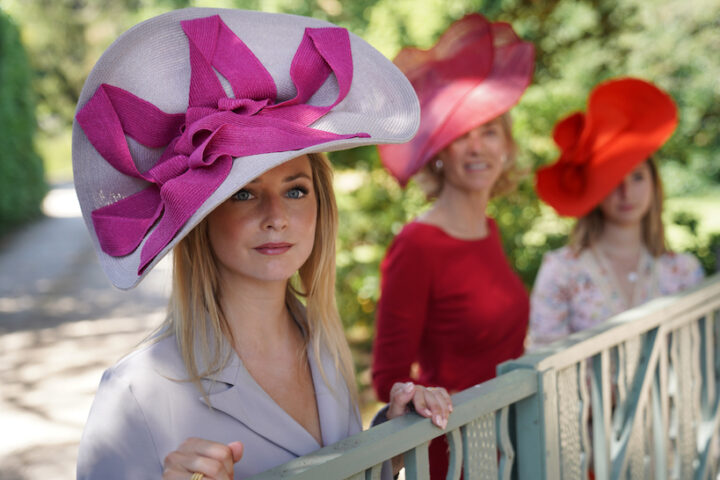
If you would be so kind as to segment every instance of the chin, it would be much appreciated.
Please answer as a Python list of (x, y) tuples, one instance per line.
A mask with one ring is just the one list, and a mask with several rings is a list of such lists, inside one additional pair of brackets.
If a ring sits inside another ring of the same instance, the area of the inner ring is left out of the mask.
[(470, 183), (470, 182), (464, 185), (464, 189), (469, 192), (474, 193), (481, 192), (489, 190), (494, 186), (494, 182), (484, 180), (482, 181), (474, 182)]
[(286, 265), (276, 266), (279, 268), (268, 268), (263, 271), (258, 271), (255, 276), (258, 280), (270, 282), (287, 281), (299, 270), (301, 264), (292, 266), (285, 264)]
[(264, 282), (268, 283), (285, 282), (289, 280), (298, 270), (302, 264), (298, 261), (293, 261), (293, 259), (284, 259), (278, 258), (268, 262), (250, 262), (236, 268), (235, 273), (242, 277), (249, 279), (255, 282)]
[(277, 271), (266, 271), (262, 272), (253, 272), (245, 276), (253, 279), (258, 282), (270, 283), (285, 282), (289, 281), (289, 280), (295, 272)]
[(635, 214), (619, 214), (612, 216), (614, 217), (610, 220), (614, 223), (625, 226), (630, 226), (635, 225), (641, 223), (642, 217)]

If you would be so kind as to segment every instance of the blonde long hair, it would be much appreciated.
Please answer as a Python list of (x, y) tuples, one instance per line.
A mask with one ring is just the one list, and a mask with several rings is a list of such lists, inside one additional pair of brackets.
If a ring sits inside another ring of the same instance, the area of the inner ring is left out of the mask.
[[(509, 111), (499, 116), (500, 124), (506, 139), (508, 146), (507, 157), (503, 166), (503, 170), (498, 178), (492, 187), (490, 195), (492, 198), (503, 195), (512, 191), (516, 188), (519, 180), (525, 172), (519, 169), (516, 163), (518, 147), (512, 134), (512, 119)], [(415, 175), (415, 179), (418, 185), (425, 195), (428, 200), (436, 198), (440, 195), (444, 182), (444, 174), (443, 170), (436, 167), (437, 156), (430, 161)]]
[[(227, 339), (233, 340), (230, 329), (219, 302), (219, 274), (208, 236), (207, 221), (203, 221), (174, 247), (173, 281), (167, 318), (159, 329), (162, 333), (160, 338), (174, 334), (188, 374), (187, 380), (193, 382), (202, 394), (206, 395), (201, 384), (201, 378), (216, 374), (223, 369), (229, 360), (232, 351), (224, 349)], [(321, 361), (321, 350), (325, 349), (331, 355), (336, 369), (342, 376), (353, 399), (357, 404), (357, 392), (350, 350), (345, 337), (335, 299), (335, 241), (337, 232), (338, 216), (333, 187), (331, 166), (323, 154), (309, 154), (313, 184), (317, 200), (317, 218), (313, 248), (307, 260), (288, 284), (286, 292), (286, 304), (304, 331), (305, 345), (312, 341), (316, 362), (326, 383), (331, 390), (335, 390), (328, 380)], [(195, 345), (198, 345), (205, 369), (200, 371), (196, 354)], [(299, 299), (304, 298), (306, 306), (305, 315)]]
[[(663, 201), (664, 194), (658, 170), (654, 160), (650, 157), (647, 161), (651, 174), (651, 179), (653, 183), (651, 204), (648, 211), (641, 220), (642, 230), (642, 239), (643, 243), (653, 257), (658, 257), (668, 252), (664, 232), (664, 226), (662, 221)], [(583, 250), (591, 247), (596, 243), (603, 231), (605, 219), (601, 209), (598, 205), (591, 212), (577, 220), (570, 234), (569, 246), (576, 255)]]

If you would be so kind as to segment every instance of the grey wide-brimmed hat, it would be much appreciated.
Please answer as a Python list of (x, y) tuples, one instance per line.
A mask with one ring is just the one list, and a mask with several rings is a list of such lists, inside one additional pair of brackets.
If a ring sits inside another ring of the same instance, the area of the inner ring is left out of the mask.
[(174, 246), (212, 210), (254, 178), (284, 162), (307, 153), (341, 150), (362, 145), (405, 142), (415, 134), (419, 123), (419, 102), (408, 80), (388, 59), (360, 38), (327, 22), (299, 16), (227, 9), (190, 8), (169, 12), (136, 25), (117, 39), (101, 57), (89, 75), (81, 94), (73, 130), (73, 165), (75, 184), (82, 212), (104, 270), (114, 285), (124, 290), (135, 286)]

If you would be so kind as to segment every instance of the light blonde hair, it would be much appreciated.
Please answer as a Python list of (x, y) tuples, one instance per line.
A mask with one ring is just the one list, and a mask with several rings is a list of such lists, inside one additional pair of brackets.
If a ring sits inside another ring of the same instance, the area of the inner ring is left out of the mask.
[[(208, 394), (202, 389), (201, 378), (215, 374), (222, 370), (229, 360), (231, 351), (223, 348), (232, 335), (220, 304), (219, 273), (208, 235), (206, 218), (174, 247), (173, 281), (167, 318), (161, 327), (162, 337), (175, 335), (188, 375), (187, 381), (193, 382), (204, 396)], [(326, 383), (331, 390), (335, 390), (328, 380), (320, 359), (323, 348), (331, 355), (336, 369), (342, 376), (353, 399), (357, 404), (357, 390), (350, 350), (345, 337), (335, 299), (335, 242), (337, 231), (338, 217), (332, 181), (332, 169), (324, 154), (309, 154), (314, 189), (317, 201), (317, 218), (313, 248), (308, 258), (286, 288), (286, 303), (291, 313), (302, 328), (306, 345), (312, 342), (317, 364)], [(199, 368), (194, 345), (198, 345), (205, 369), (201, 372)], [(300, 299), (305, 299), (305, 315)]]
[[(499, 116), (500, 124), (508, 145), (507, 157), (503, 166), (503, 170), (491, 189), (491, 198), (506, 194), (514, 190), (516, 187), (520, 178), (524, 172), (518, 169), (516, 162), (518, 148), (516, 143), (512, 134), (512, 119), (509, 111)], [(442, 190), (444, 182), (444, 170), (436, 167), (437, 155), (431, 160), (415, 175), (415, 180), (428, 199), (433, 199), (438, 197)]]
[[(645, 162), (649, 165), (651, 181), (653, 182), (651, 203), (647, 213), (643, 217), (641, 221), (642, 227), (642, 241), (652, 256), (658, 257), (668, 252), (664, 232), (664, 226), (662, 221), (663, 199), (664, 195), (662, 184), (654, 159), (650, 158)], [(596, 243), (603, 231), (605, 219), (600, 206), (596, 206), (591, 212), (577, 220), (570, 234), (569, 246), (576, 255), (583, 250), (591, 247)]]

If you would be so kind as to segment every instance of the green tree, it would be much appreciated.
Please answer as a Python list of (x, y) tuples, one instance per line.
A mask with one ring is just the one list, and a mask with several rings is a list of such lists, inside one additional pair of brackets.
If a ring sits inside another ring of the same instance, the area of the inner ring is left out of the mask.
[[(536, 44), (536, 67), (533, 83), (513, 111), (514, 133), (521, 152), (519, 162), (530, 172), (558, 156), (550, 135), (556, 120), (584, 106), (589, 92), (600, 80), (632, 74), (652, 81), (670, 92), (679, 105), (680, 123), (676, 133), (658, 155), (669, 196), (719, 192), (720, 162), (715, 161), (715, 152), (720, 151), (720, 57), (713, 53), (720, 50), (720, 3), (716, 0), (536, 0), (283, 0), (3, 0), (20, 21), (36, 73), (35, 82), (39, 99), (38, 117), (43, 134), (66, 131), (71, 123), (76, 100), (87, 72), (110, 42), (131, 25), (167, 10), (187, 6), (233, 7), (314, 16), (348, 28), (392, 59), (405, 44), (429, 48), (452, 22), (469, 12), (481, 12), (492, 20), (510, 22), (521, 37)], [(337, 185), (341, 224), (338, 252), (338, 303), (350, 337), (359, 348), (360, 381), (367, 383), (367, 354), (379, 289), (379, 264), (390, 241), (403, 224), (427, 207), (425, 200), (413, 182), (404, 190), (382, 169), (375, 148), (362, 148), (330, 155), (337, 168)], [(489, 213), (498, 220), (508, 258), (530, 288), (544, 252), (563, 243), (571, 222), (556, 217), (552, 211), (537, 200), (530, 173), (514, 193), (491, 203)], [(709, 271), (715, 266), (714, 253), (719, 238), (699, 227), (690, 233), (686, 217), (669, 215), (668, 220), (695, 237), (685, 246), (695, 252)]]
[(35, 118), (35, 107), (31, 87), (31, 72), (25, 52), (20, 40), (17, 27), (9, 17), (0, 9), (0, 126), (0, 143), (3, 147), (0, 156), (0, 235), (19, 224), (39, 215), (41, 202), (46, 190), (43, 175), (42, 163), (34, 148), (33, 138), (36, 127)]
[[(513, 113), (515, 135), (521, 149), (520, 163), (530, 171), (555, 159), (558, 153), (550, 134), (555, 122), (573, 111), (584, 108), (588, 94), (597, 83), (608, 78), (631, 75), (651, 80), (669, 91), (677, 101), (681, 120), (676, 134), (659, 154), (669, 193), (676, 196), (702, 190), (718, 192), (718, 162), (712, 160), (720, 147), (718, 85), (720, 58), (706, 54), (720, 48), (717, 32), (720, 4), (702, 0), (691, 5), (681, 0), (665, 0), (649, 3), (638, 0), (570, 0), (530, 2), (519, 0), (452, 2), (451, 8), (443, 1), (367, 1), (362, 22), (347, 25), (392, 58), (404, 44), (429, 48), (452, 21), (471, 11), (479, 11), (491, 19), (511, 22), (519, 34), (536, 45), (536, 67), (534, 81)], [(334, 153), (332, 158), (339, 169), (338, 197), (342, 220), (339, 257), (339, 303), (350, 337), (361, 352), (369, 349), (380, 280), (378, 270), (386, 247), (402, 225), (426, 206), (421, 193), (412, 182), (404, 192), (381, 168), (375, 150)], [(516, 192), (492, 202), (488, 212), (498, 221), (508, 259), (530, 289), (545, 252), (564, 244), (572, 221), (560, 218), (538, 201), (533, 188), (532, 175), (528, 175)], [(695, 230), (694, 242), (682, 246), (698, 256), (708, 272), (715, 268), (718, 235), (699, 236)], [(361, 387), (369, 383), (369, 355), (357, 355)], [(342, 12), (329, 20), (343, 19)]]

